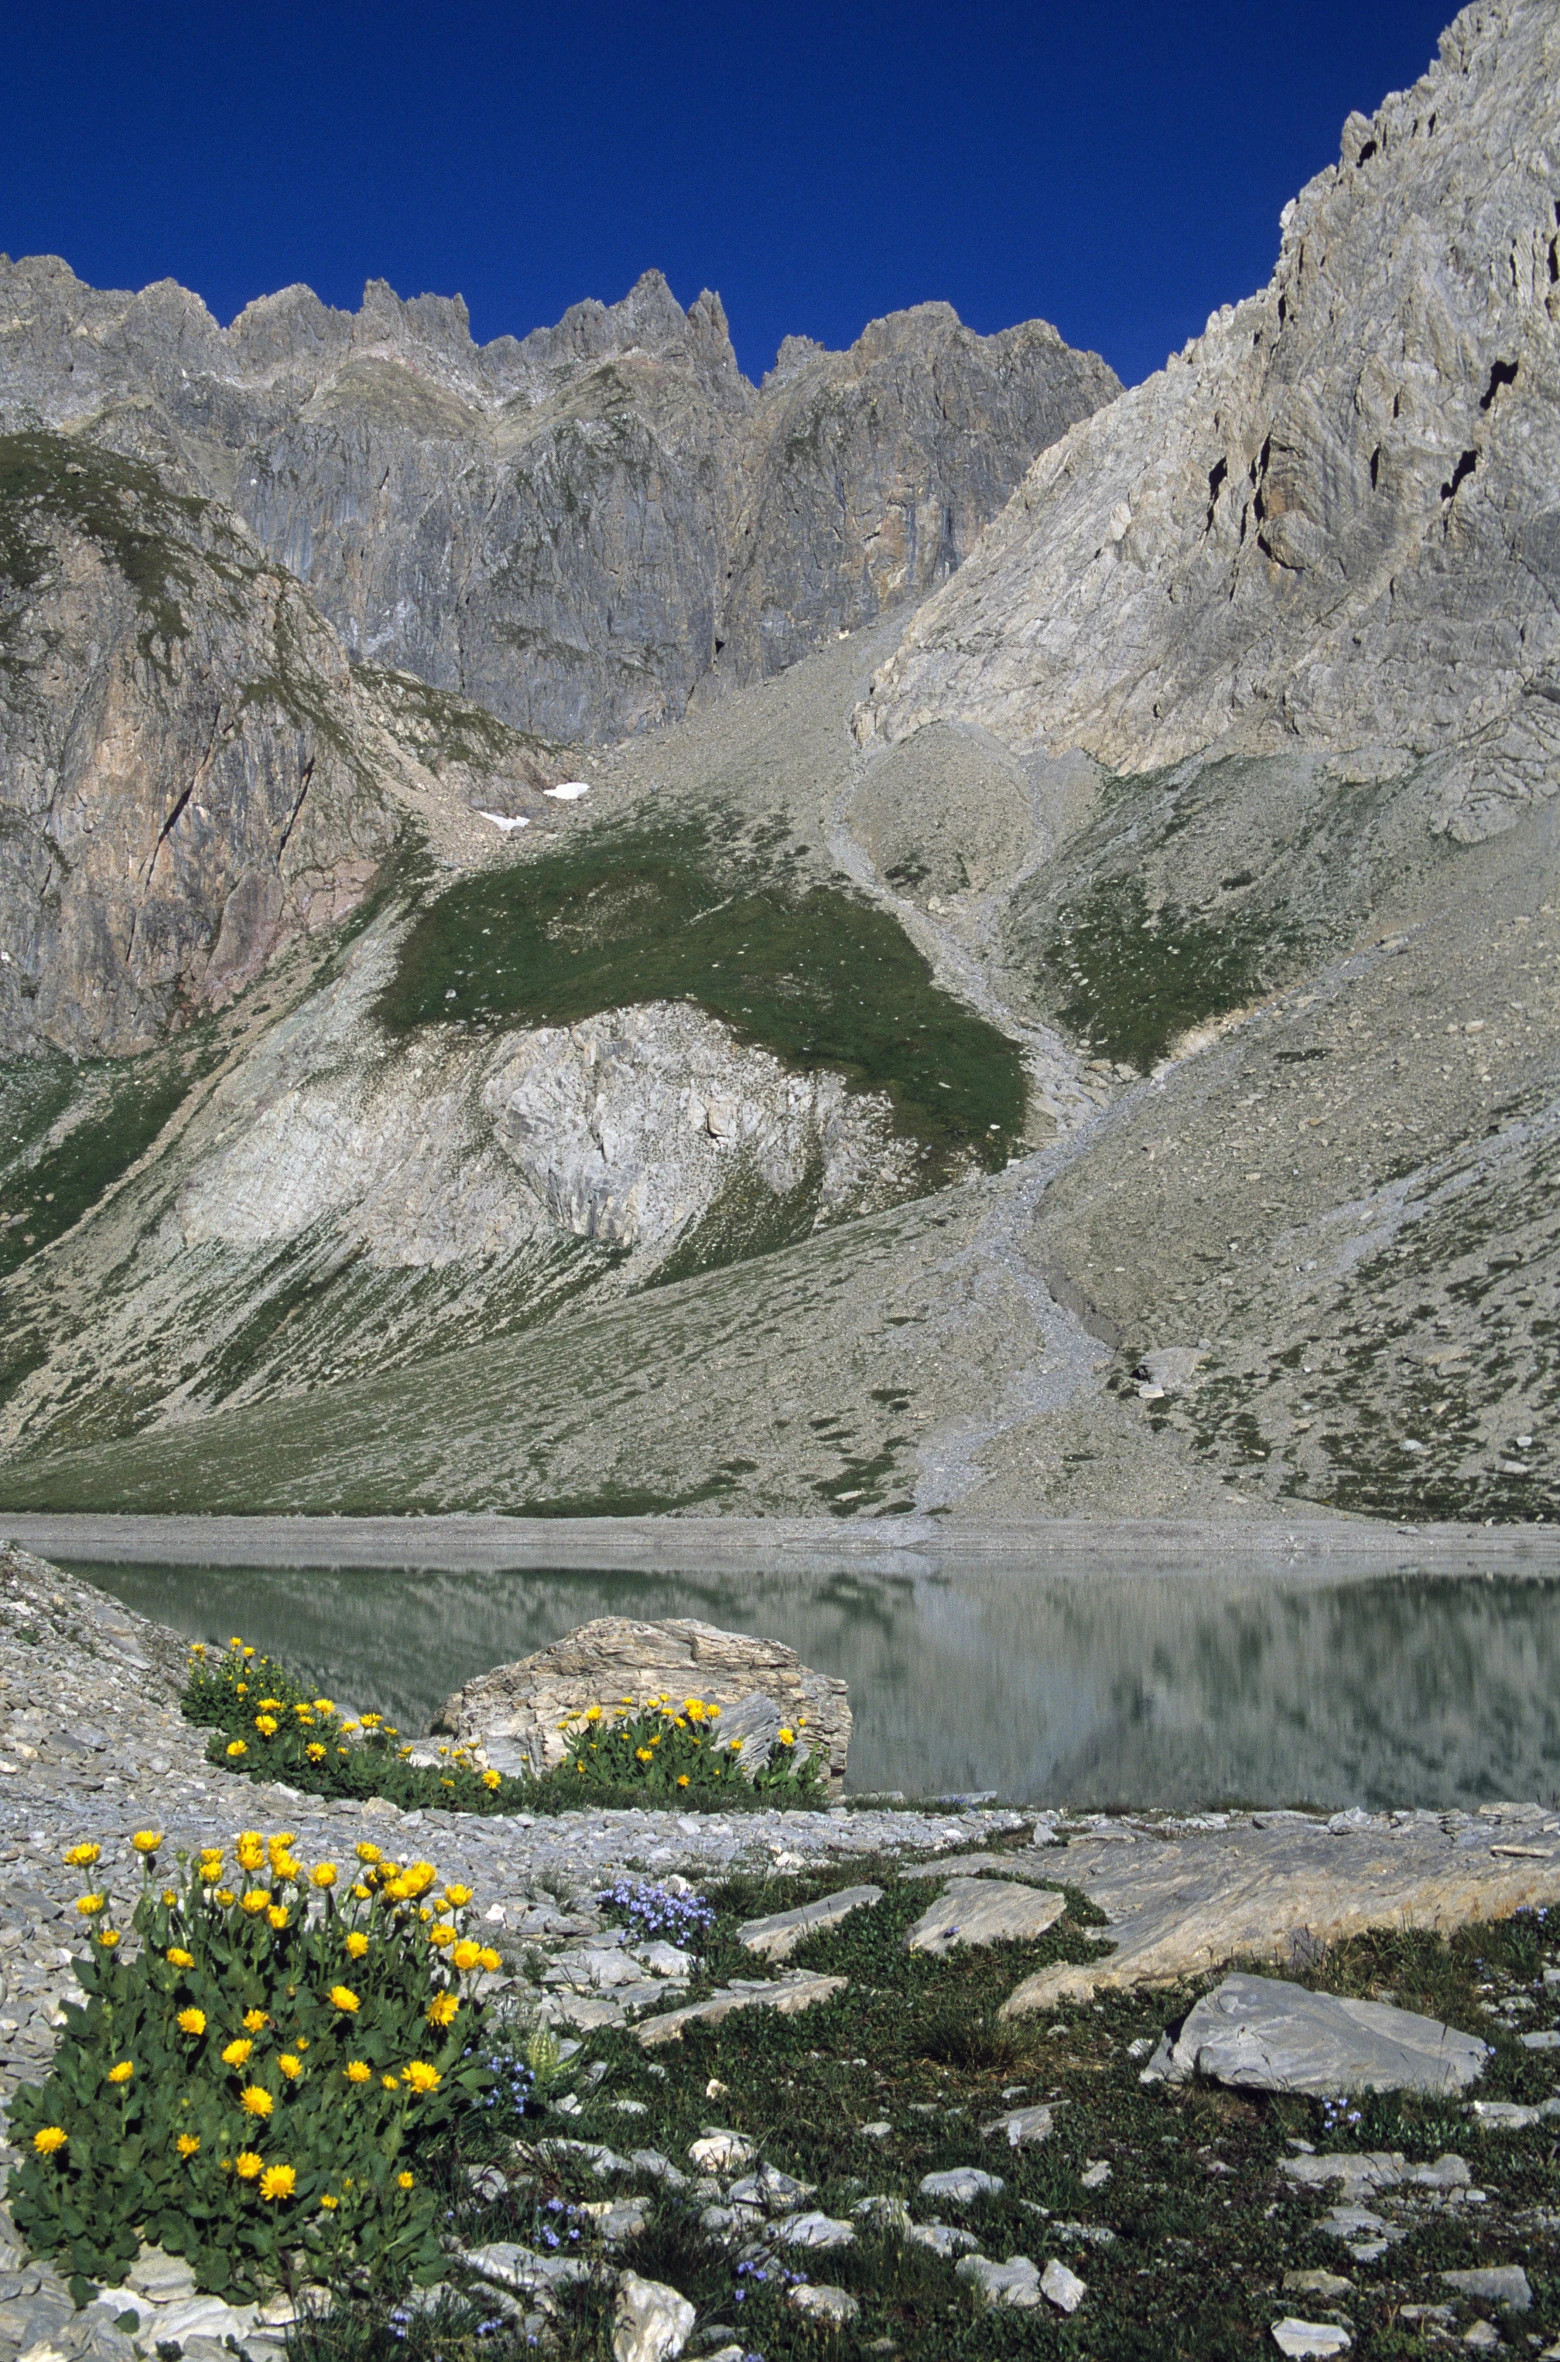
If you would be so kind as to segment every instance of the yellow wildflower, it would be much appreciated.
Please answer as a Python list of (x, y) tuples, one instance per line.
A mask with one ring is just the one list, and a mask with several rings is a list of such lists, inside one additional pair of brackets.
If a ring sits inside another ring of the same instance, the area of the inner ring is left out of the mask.
[(478, 1954), (478, 1966), (488, 1973), (496, 1973), (501, 1965), (501, 1957), (498, 1951), (491, 1947), (483, 1947)]
[(247, 1743), (239, 1738), (228, 1743), (226, 1750), (227, 1757), (236, 1758), (247, 1754)]
[(275, 2104), (273, 2095), (259, 2085), (249, 2085), (240, 2092), (239, 2103), (243, 2111), (261, 2120), (268, 2119), (273, 2112)]
[(703, 1702), (696, 1697), (690, 1697), (685, 1700), (684, 1711), (689, 1720), (698, 1723), (705, 1719), (707, 1710)]
[(178, 1947), (171, 1947), (165, 1955), (169, 1964), (180, 1970), (188, 1969), (194, 1965), (193, 1956), (188, 1951)]
[(642, 1747), (636, 1750), (636, 1759), (646, 1764), (653, 1762), (653, 1756), (650, 1748)]
[(221, 1888), (216, 1891), (215, 1899), (218, 1904), (225, 1908), (230, 1907), (236, 1899), (235, 1892), (230, 1888)]
[(185, 2133), (178, 2136), (175, 2144), (177, 2153), (187, 2160), (197, 2154), (201, 2146), (200, 2137)]
[(730, 1754), (735, 1755), (740, 1752), (745, 1743), (743, 1739), (737, 1738), (728, 1742), (728, 1750)]
[(103, 1948), (110, 1949), (117, 1947), (121, 1939), (120, 1932), (110, 1928), (102, 1928), (97, 1931), (96, 1939)]
[(324, 1760), (328, 1752), (325, 1746), (317, 1742), (311, 1742), (305, 1749), (306, 1758), (310, 1761), (317, 1764)]
[(339, 2207), (340, 2199), (329, 2193), (325, 2193), (320, 2196), (318, 2203), (321, 2208), (328, 2211), (334, 2211)]
[(687, 1787), (690, 1783), (689, 1775), (684, 1774), (677, 1777), (676, 1784), (680, 1787)]
[(439, 2028), (447, 2028), (454, 2020), (460, 2005), (458, 1999), (453, 1993), (446, 1991), (434, 1996), (425, 2014), (427, 2022)]
[(262, 1713), (255, 1718), (254, 1726), (263, 1736), (268, 1738), (275, 1735), (279, 1727), (276, 1718), (269, 1714)]
[(584, 1719), (589, 1723), (594, 1723), (602, 1719), (602, 1707), (598, 1704), (594, 1703), (585, 1710)]
[(706, 1714), (711, 1721), (720, 1719), (721, 1709), (717, 1704), (711, 1703), (706, 1706)]
[(272, 1905), (265, 1914), (272, 1929), (279, 1932), (285, 1929), (289, 1921), (289, 1911), (285, 1906)]
[(501, 1783), (501, 1776), (496, 1770), (488, 1769), (482, 1776), (482, 1785), (490, 1791), (497, 1789)]
[(79, 1898), (76, 1907), (79, 1914), (89, 1917), (98, 1916), (107, 1906), (107, 1897), (101, 1893), (90, 1893)]
[(395, 2092), (398, 2088), (398, 2078), (394, 2075), (385, 2075), (381, 2077), (382, 2087), (389, 2092)]
[(412, 2061), (403, 2071), (403, 2080), (417, 2093), (424, 2094), (435, 2090), (442, 2080), (439, 2071), (428, 2062)]
[(329, 1714), (335, 1711), (334, 1702), (327, 1698), (321, 1697), (312, 1701), (315, 1711), (322, 1714)]
[(364, 1957), (369, 1949), (369, 1937), (361, 1931), (355, 1930), (346, 1937), (346, 1948), (350, 1957), (356, 1960)]
[(67, 2145), (69, 2136), (64, 2128), (56, 2125), (41, 2127), (33, 2136), (33, 2147), (39, 2154), (47, 2156), (56, 2153)]
[(404, 2191), (409, 2190), (414, 2187), (414, 2175), (409, 2171), (403, 2170), (396, 2178), (398, 2188)]
[(290, 2081), (295, 2080), (302, 2074), (302, 2063), (300, 2058), (291, 2054), (282, 2054), (277, 2061), (280, 2072)]
[(795, 1739), (795, 1733), (793, 1729), (782, 1725), (777, 1734), (779, 1742), (783, 1745), (788, 1747), (794, 1745)]
[(351, 2083), (360, 2085), (371, 2080), (372, 2071), (366, 2063), (354, 2060), (349, 2062), (344, 2070), (345, 2078)]
[(250, 2034), (257, 2034), (270, 2024), (269, 2013), (256, 2007), (245, 2013), (241, 2022)]
[(165, 1888), (161, 1894), (161, 1900), (165, 1907), (171, 1909), (176, 1906), (179, 1898), (175, 1890), (171, 1888)]
[(349, 2014), (356, 2013), (360, 2005), (359, 1997), (349, 1988), (343, 1984), (338, 1983), (329, 1990), (328, 1999), (337, 2009)]
[(101, 1847), (95, 1843), (83, 1842), (73, 1846), (64, 1854), (64, 1860), (67, 1865), (78, 1868), (88, 1868), (95, 1864), (100, 1857)]
[(262, 2158), (254, 2152), (244, 2151), (239, 2154), (235, 2161), (235, 2170), (239, 2178), (246, 2180), (258, 2179), (264, 2169)]
[(235, 1855), (240, 1867), (249, 1872), (255, 1872), (265, 1865), (266, 1853), (265, 1841), (260, 1832), (250, 1830), (241, 1833), (235, 1845)]
[(156, 1853), (163, 1841), (161, 1832), (147, 1829), (135, 1832), (132, 1837), (132, 1845), (137, 1852), (148, 1856)]
[(222, 2062), (235, 2070), (246, 2065), (253, 2054), (254, 2046), (252, 2041), (245, 2039), (235, 2039), (226, 2046), (221, 2053)]
[(112, 2084), (122, 2086), (128, 2084), (134, 2075), (135, 2070), (133, 2062), (126, 2060), (118, 2063), (107, 2071), (107, 2080)]
[(302, 1865), (290, 1852), (284, 1850), (272, 1855), (273, 1875), (284, 1883), (300, 1883), (302, 1878)]
[(241, 1899), (241, 1906), (245, 1913), (254, 1916), (268, 1909), (271, 1901), (269, 1889), (255, 1888), (245, 1892)]
[(176, 2022), (182, 2032), (189, 2036), (196, 2037), (203, 2035), (206, 2030), (207, 2020), (204, 2012), (198, 2008), (191, 2007), (180, 2011), (177, 2015)]
[(380, 1849), (372, 1843), (365, 1841), (360, 1843), (355, 1847), (356, 1858), (366, 1864), (376, 1864), (382, 1859)]
[(429, 1942), (439, 1948), (447, 1948), (457, 1942), (456, 1931), (446, 1924), (440, 1923), (431, 1927), (429, 1931)]
[(452, 1956), (455, 1967), (462, 1972), (470, 1971), (478, 1965), (480, 1958), (480, 1947), (469, 1939), (464, 1939), (455, 1946)]

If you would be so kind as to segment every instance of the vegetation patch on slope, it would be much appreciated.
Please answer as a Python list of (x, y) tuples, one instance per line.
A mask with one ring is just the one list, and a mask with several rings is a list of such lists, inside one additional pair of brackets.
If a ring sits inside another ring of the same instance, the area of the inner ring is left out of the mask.
[[(131, 1059), (72, 1062), (61, 1053), (0, 1064), (0, 1278), (68, 1230), (143, 1153), (185, 1097), (201, 1068), (182, 1048)], [(51, 1139), (74, 1101), (83, 1105), (80, 1119)]]
[(25, 592), (39, 583), (48, 561), (46, 547), (37, 537), (39, 527), (58, 522), (96, 542), (130, 585), (147, 619), (143, 651), (185, 635), (185, 625), (177, 594), (189, 581), (187, 559), (179, 544), (206, 504), (198, 499), (170, 494), (150, 467), (64, 436), (39, 430), (0, 436), (0, 587)]
[(1077, 903), (1061, 911), (1045, 964), (1059, 1018), (1097, 1051), (1145, 1072), (1167, 1053), (1179, 1034), (1244, 1005), (1266, 990), (1274, 951), (1288, 946), (1291, 931), (1256, 910), (1244, 909), (1215, 922), (1168, 899), (1151, 908), (1142, 878), (1116, 877), (1098, 880)]
[(1024, 1123), (1024, 1078), (1017, 1046), (935, 984), (928, 965), (893, 919), (867, 900), (825, 885), (796, 886), (751, 874), (723, 875), (702, 833), (669, 828), (603, 833), (558, 853), (465, 879), (423, 910), (406, 941), (399, 971), (380, 1002), (380, 1015), (395, 1030), (459, 1019), (486, 1026), (571, 1024), (612, 1009), (658, 1001), (693, 1001), (752, 1042), (799, 1066), (839, 1069), (854, 1089), (886, 1094), (904, 1131), (925, 1143), (931, 1163), (947, 1168), (966, 1155), (992, 1171), (1003, 1164)]

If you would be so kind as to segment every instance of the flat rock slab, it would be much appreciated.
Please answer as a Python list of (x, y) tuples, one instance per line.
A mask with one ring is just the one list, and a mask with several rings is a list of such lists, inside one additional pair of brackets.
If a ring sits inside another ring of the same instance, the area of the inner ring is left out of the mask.
[(1531, 2289), (1524, 2270), (1519, 2266), (1514, 2265), (1462, 2270), (1443, 2270), (1440, 2275), (1442, 2282), (1464, 2296), (1494, 2302), (1514, 2311), (1528, 2311), (1531, 2305)]
[(1003, 2134), (1014, 2149), (1034, 2144), (1049, 2137), (1055, 2125), (1051, 2106), (1041, 2103), (1026, 2108), (1011, 2110), (981, 2125), (982, 2136), (988, 2138)]
[(919, 2195), (963, 2205), (971, 2204), (980, 2198), (1000, 2195), (1005, 2187), (1004, 2180), (981, 2169), (971, 2166), (928, 2174), (919, 2184)]
[(848, 1981), (844, 1976), (798, 1974), (779, 1980), (735, 1980), (705, 1999), (641, 2022), (635, 2029), (640, 2044), (647, 2048), (681, 2038), (686, 2026), (698, 2023), (718, 2024), (735, 2011), (751, 2008), (769, 2008), (782, 2015), (794, 2015), (843, 1991)]
[(955, 1878), (909, 1931), (905, 1941), (912, 1952), (944, 1953), (959, 1947), (1008, 1940), (1033, 1940), (1047, 1931), (1066, 1910), (1064, 1894), (1030, 1885), (980, 1878)]
[(810, 1934), (838, 1924), (856, 1910), (877, 1905), (884, 1890), (871, 1884), (848, 1888), (807, 1905), (745, 1923), (737, 1932), (745, 1948), (773, 1962), (785, 1959)]
[(1039, 2272), (1030, 2257), (1016, 2256), (1001, 2264), (973, 2255), (963, 2259), (955, 2268), (955, 2277), (976, 2289), (988, 2304), (1017, 2309), (1038, 2309), (1043, 2302)]
[(1348, 2352), (1352, 2344), (1352, 2336), (1348, 2329), (1336, 2323), (1312, 2323), (1290, 2316), (1273, 2325), (1272, 2336), (1280, 2352), (1294, 2362), (1325, 2362), (1325, 2358)]
[(1114, 1951), (1088, 1963), (1058, 1963), (1023, 1981), (1003, 2006), (1006, 2017), (1111, 1990), (1205, 1974), (1240, 1955), (1286, 1962), (1313, 1956), (1322, 1945), (1381, 1926), (1405, 1926), (1448, 1932), (1475, 1919), (1506, 1917), (1520, 1909), (1560, 1901), (1560, 1862), (1509, 1850), (1522, 1824), (1507, 1817), (1469, 1828), (1418, 1817), (1397, 1825), (1365, 1816), (1356, 1822), (1291, 1819), (1161, 1835), (1146, 1830), (1133, 1846), (1092, 1838), (1072, 1840), (1065, 1855), (1065, 1878), (1105, 1912)]
[(1341, 1998), (1276, 1979), (1236, 1974), (1194, 2005), (1173, 2045), (1162, 2044), (1143, 2079), (1181, 2081), (1197, 2072), (1230, 2085), (1335, 2097), (1362, 2090), (1446, 2093), (1462, 2090), (1481, 2073), (1491, 2052), (1485, 2042), (1433, 2020), (1380, 2003)]
[(1057, 1869), (1055, 1848), (1043, 1853), (1039, 1849), (1026, 1848), (1017, 1851), (1001, 1852), (983, 1850), (948, 1855), (939, 1859), (903, 1866), (899, 1874), (904, 1878), (930, 1879), (955, 1876), (973, 1877), (999, 1871), (1009, 1878), (1055, 1881)]
[(1431, 2164), (1410, 2166), (1402, 2153), (1375, 2152), (1359, 2154), (1341, 2153), (1299, 2156), (1281, 2161), (1280, 2171), (1285, 2178), (1303, 2187), (1319, 2188), (1340, 2184), (1347, 2198), (1403, 2186), (1443, 2192), (1471, 2185), (1472, 2176), (1465, 2159), (1447, 2152)]

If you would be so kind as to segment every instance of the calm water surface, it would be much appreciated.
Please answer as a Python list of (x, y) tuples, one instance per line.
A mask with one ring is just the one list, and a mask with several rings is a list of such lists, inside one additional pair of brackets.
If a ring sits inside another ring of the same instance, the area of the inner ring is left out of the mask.
[(688, 1616), (789, 1641), (809, 1663), (848, 1680), (855, 1717), (850, 1786), (928, 1794), (991, 1788), (1014, 1801), (1084, 1805), (1468, 1805), (1501, 1798), (1560, 1800), (1560, 1584), (1531, 1578), (1386, 1577), (1332, 1581), (1311, 1576), (1021, 1571), (749, 1576), (510, 1571), (302, 1570), (83, 1565), (78, 1570), (139, 1611), (203, 1640), (242, 1634), (342, 1700), (386, 1710), (407, 1730), (424, 1730), (443, 1698), (472, 1675), (536, 1649), (596, 1615)]

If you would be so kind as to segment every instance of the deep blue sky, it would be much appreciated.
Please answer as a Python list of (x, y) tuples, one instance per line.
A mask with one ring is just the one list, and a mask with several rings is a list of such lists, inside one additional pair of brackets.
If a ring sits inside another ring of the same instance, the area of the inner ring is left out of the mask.
[(366, 277), (386, 277), (402, 294), (463, 292), (480, 338), (548, 322), (581, 296), (619, 297), (647, 265), (661, 266), (685, 304), (706, 284), (722, 292), (743, 367), (759, 376), (788, 330), (842, 346), (875, 314), (940, 297), (983, 332), (1038, 314), (1136, 380), (1271, 271), (1282, 202), (1336, 155), (1342, 119), (1423, 72), (1453, 0), (958, 0), (702, 0), (486, 2), (268, 0), (266, 5), (9, 4), (0, 94), (0, 250), (59, 253), (96, 285), (137, 286), (168, 275), (199, 291), (224, 321), (255, 296), (301, 279), (334, 303), (355, 306)]

